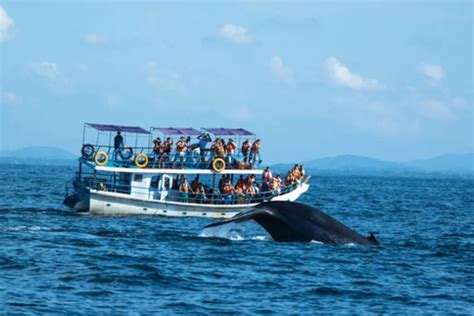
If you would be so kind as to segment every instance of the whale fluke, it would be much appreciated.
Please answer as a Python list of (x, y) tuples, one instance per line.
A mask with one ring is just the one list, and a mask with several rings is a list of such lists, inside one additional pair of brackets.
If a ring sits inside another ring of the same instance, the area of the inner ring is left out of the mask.
[(277, 201), (263, 203), (249, 210), (241, 212), (229, 219), (207, 225), (205, 228), (218, 226), (233, 222), (238, 223), (250, 220), (254, 220), (266, 230), (275, 241), (281, 242), (302, 241), (306, 242), (315, 241), (321, 242), (327, 244), (365, 244), (380, 245), (373, 232), (367, 237), (363, 237), (340, 222), (323, 212), (315, 208), (296, 202)]

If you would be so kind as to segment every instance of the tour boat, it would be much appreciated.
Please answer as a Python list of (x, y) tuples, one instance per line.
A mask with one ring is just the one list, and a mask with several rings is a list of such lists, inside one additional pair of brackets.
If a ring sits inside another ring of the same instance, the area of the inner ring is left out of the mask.
[[(233, 185), (239, 180), (260, 182), (264, 170), (260, 167), (262, 163), (260, 153), (256, 151), (242, 152), (241, 147), (246, 140), (250, 143), (257, 141), (256, 134), (242, 128), (202, 128), (198, 130), (191, 128), (160, 128), (152, 127), (148, 130), (139, 127), (84, 123), (82, 154), (77, 171), (72, 182), (67, 184), (64, 204), (80, 212), (104, 215), (136, 215), (191, 216), (215, 218), (229, 218), (242, 211), (265, 201), (294, 201), (309, 188), (309, 177), (304, 176), (290, 184), (273, 187), (252, 183), (254, 190), (250, 192), (230, 193), (222, 193), (219, 183), (227, 181)], [(221, 154), (210, 147), (214, 139), (232, 138), (236, 150)], [(89, 132), (92, 128), (96, 134), (94, 143), (86, 142)], [(162, 142), (169, 141), (166, 145), (156, 146), (155, 136), (158, 132)], [(175, 148), (179, 141), (186, 143), (183, 150)], [(200, 190), (185, 189), (197, 185)], [(134, 142), (134, 146), (129, 145)]]

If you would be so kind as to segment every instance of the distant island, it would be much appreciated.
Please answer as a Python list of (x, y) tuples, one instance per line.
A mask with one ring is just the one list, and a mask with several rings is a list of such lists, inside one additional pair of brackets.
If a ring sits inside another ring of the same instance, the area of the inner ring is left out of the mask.
[[(304, 161), (300, 161), (293, 163), (285, 163), (275, 164), (270, 167), (278, 172), (285, 172), (296, 163), (303, 164), (308, 172), (319, 174), (323, 173), (352, 174), (411, 174), (442, 173), (447, 174), (474, 175), (474, 153), (468, 153), (464, 154), (449, 154), (438, 156), (432, 158), (415, 160), (408, 162), (395, 162), (376, 159), (375, 158), (353, 155), (342, 155), (331, 157), (327, 157)], [(38, 146), (34, 146), (15, 150), (4, 151), (0, 151), (0, 163), (37, 164), (72, 164), (77, 160), (78, 156), (64, 149), (56, 147)]]
[[(348, 174), (371, 174), (375, 173), (394, 174), (411, 174), (416, 173), (420, 174), (433, 173), (456, 174), (474, 174), (474, 153), (468, 153), (464, 154), (447, 154), (427, 159), (421, 159), (408, 162), (392, 162), (368, 157), (352, 155), (342, 155), (297, 162), (304, 165), (306, 170), (313, 173), (322, 173), (327, 172)], [(278, 171), (288, 170), (293, 164), (276, 164), (271, 167)]]
[(27, 147), (15, 150), (8, 150), (0, 151), (0, 163), (29, 164), (71, 164), (75, 162), (78, 157), (70, 152), (58, 147), (38, 146), (33, 146), (31, 147)]

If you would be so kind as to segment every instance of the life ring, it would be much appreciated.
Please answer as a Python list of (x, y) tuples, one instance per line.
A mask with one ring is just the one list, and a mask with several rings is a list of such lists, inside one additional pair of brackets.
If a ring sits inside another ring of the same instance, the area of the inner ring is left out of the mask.
[(140, 168), (145, 168), (148, 164), (148, 157), (147, 155), (143, 153), (138, 153), (140, 154), (137, 154), (134, 160), (135, 165)]
[(133, 149), (130, 147), (125, 147), (124, 149), (123, 147), (121, 154), (122, 152), (122, 159), (125, 160), (130, 160), (128, 159), (132, 158), (133, 154)]
[(211, 166), (212, 170), (219, 173), (225, 170), (226, 166), (225, 160), (221, 158), (217, 158), (213, 160)]
[(99, 151), (95, 154), (94, 159), (95, 165), (102, 166), (106, 165), (109, 159), (108, 154), (103, 151)]
[(91, 144), (84, 144), (81, 149), (81, 153), (84, 158), (89, 159), (93, 157), (95, 152), (95, 149), (93, 145)]

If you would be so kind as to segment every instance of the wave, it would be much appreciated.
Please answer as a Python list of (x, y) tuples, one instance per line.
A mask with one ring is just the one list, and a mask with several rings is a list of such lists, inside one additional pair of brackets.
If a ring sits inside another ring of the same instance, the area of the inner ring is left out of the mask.
[(77, 213), (73, 211), (59, 208), (46, 208), (24, 207), (18, 207), (16, 208), (0, 208), (0, 215), (17, 214), (38, 214), (51, 215), (72, 216), (77, 216)]
[(41, 226), (35, 226), (37, 225), (29, 226), (22, 225), (18, 226), (10, 226), (12, 227), (6, 226), (4, 227), (0, 226), (0, 231), (5, 232), (32, 232), (47, 231), (51, 231), (55, 230), (55, 229), (51, 227)]

